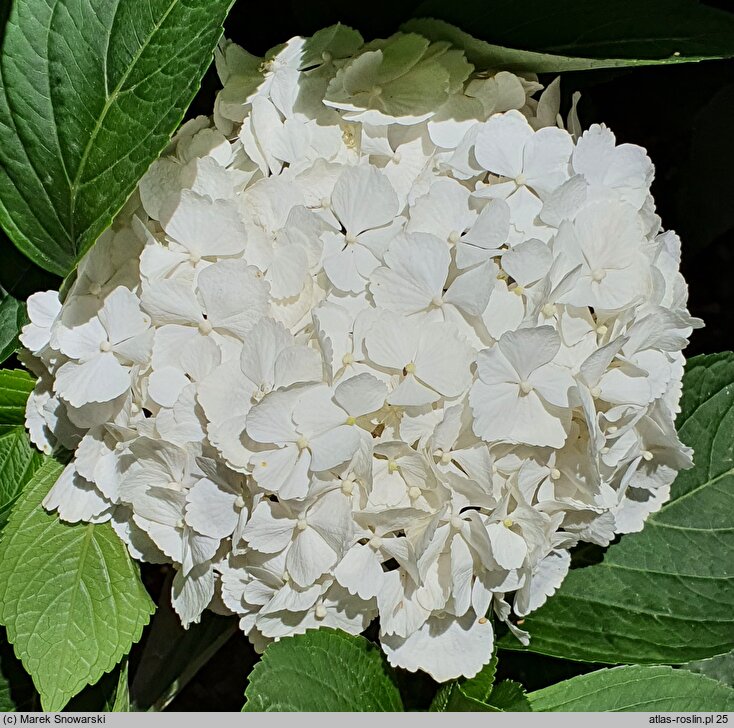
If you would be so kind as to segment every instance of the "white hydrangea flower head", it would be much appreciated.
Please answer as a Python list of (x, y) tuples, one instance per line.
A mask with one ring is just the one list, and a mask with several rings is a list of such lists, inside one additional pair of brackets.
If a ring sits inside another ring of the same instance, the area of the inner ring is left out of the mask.
[(680, 241), (661, 229), (649, 191), (654, 169), (643, 148), (617, 142), (604, 125), (580, 133), (574, 107), (566, 130), (558, 112), (558, 82), (544, 90), (533, 76), (475, 72), (461, 51), (408, 33), (365, 44), (357, 32), (337, 25), (308, 38), (294, 38), (259, 59), (224, 41), (215, 60), (223, 84), (212, 117), (188, 121), (140, 183), (139, 192), (82, 262), (68, 293), (35, 293), (21, 340), (38, 383), (28, 403), (27, 422), (33, 442), (46, 453), (64, 447), (75, 455), (44, 503), (66, 521), (110, 522), (136, 559), (175, 566), (171, 601), (185, 626), (197, 621), (209, 605), (229, 609), (260, 651), (271, 641), (326, 625), (358, 634), (379, 617), (381, 644), (392, 665), (428, 672), (439, 681), (476, 674), (492, 655), (495, 621), (503, 621), (522, 642), (531, 638), (516, 623), (556, 592), (570, 567), (569, 549), (582, 541), (606, 545), (618, 534), (637, 530), (667, 500), (672, 479), (692, 458), (675, 433), (686, 341), (699, 322), (686, 312), (687, 288), (679, 272)]

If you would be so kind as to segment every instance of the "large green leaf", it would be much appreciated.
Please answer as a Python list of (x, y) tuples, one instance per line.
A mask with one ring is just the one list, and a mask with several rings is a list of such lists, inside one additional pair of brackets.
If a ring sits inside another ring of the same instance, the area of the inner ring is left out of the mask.
[(304, 634), (279, 640), (269, 646), (249, 677), (249, 683), (245, 693), (247, 700), (243, 711), (329, 712), (399, 711), (403, 709), (399, 693), (392, 680), (380, 650), (363, 637), (349, 635), (341, 631), (326, 628), (308, 631)]
[(734, 688), (734, 650), (727, 653), (703, 660), (689, 662), (682, 666), (686, 669), (695, 672), (700, 673), (726, 684)]
[(21, 370), (0, 369), (0, 434), (7, 432), (9, 428), (13, 428), (24, 423), (25, 417), (25, 407), (28, 396), (33, 390), (35, 383), (28, 373)]
[(31, 0), (14, 3), (6, 26), (0, 70), (0, 221), (16, 245), (42, 267), (62, 275), (69, 273), (78, 258), (111, 222), (151, 162), (157, 157), (180, 122), (210, 62), (232, 0)]
[(33, 381), (26, 373), (19, 370), (0, 370), (0, 530), (4, 527), (12, 507), (27, 482), (41, 465), (43, 461), (42, 455), (31, 446), (24, 428), (25, 406), (29, 391), (33, 388)]
[(464, 50), (469, 61), (479, 70), (498, 69), (519, 72), (559, 72), (635, 66), (659, 65), (703, 60), (703, 57), (678, 56), (670, 56), (660, 59), (591, 58), (569, 55), (562, 55), (511, 48), (485, 41), (473, 36), (450, 23), (434, 18), (419, 18), (408, 21), (401, 26), (404, 31), (418, 33), (434, 41), (448, 41), (453, 45)]
[(25, 324), (27, 319), (24, 305), (15, 298), (4, 291), (0, 285), (0, 364), (13, 354), (18, 346), (18, 335), (22, 326)]
[[(734, 551), (734, 526), (731, 515), (734, 510), (734, 353), (698, 356), (687, 363), (678, 427), (682, 441), (695, 449), (695, 468), (680, 473), (674, 483), (670, 501), (649, 518), (642, 532), (623, 536), (620, 543), (609, 548), (602, 563), (571, 571), (555, 596), (537, 612), (527, 617), (523, 626), (531, 635), (530, 650), (572, 659), (613, 663), (680, 663), (709, 657), (734, 649), (734, 573), (731, 556)], [(518, 641), (506, 638), (500, 646), (516, 650)]]
[(734, 710), (734, 690), (712, 679), (683, 670), (678, 670), (668, 667), (638, 666), (634, 665), (601, 670), (572, 678), (527, 695), (533, 711), (614, 712), (643, 711), (666, 712), (721, 712)]
[(10, 511), (26, 484), (43, 463), (43, 456), (31, 446), (24, 428), (19, 426), (11, 429), (0, 435), (0, 530), (4, 527), (8, 519)]
[(695, 0), (607, 0), (603, 3), (584, 0), (497, 0), (465, 0), (460, 3), (447, 3), (442, 0), (426, 0), (412, 12), (418, 20), (409, 21), (403, 28), (421, 33), (434, 40), (447, 40), (466, 49), (469, 60), (480, 68), (500, 68), (518, 71), (551, 72), (600, 68), (678, 63), (734, 56), (734, 15), (700, 4)]
[(64, 467), (48, 457), (16, 503), (0, 543), (0, 620), (7, 628), (8, 637), (38, 689), (44, 710), (57, 711), (88, 683), (93, 683), (114, 667), (138, 639), (153, 610), (153, 605), (124, 546), (108, 524), (96, 525), (86, 524), (68, 525), (43, 510), (41, 502)]

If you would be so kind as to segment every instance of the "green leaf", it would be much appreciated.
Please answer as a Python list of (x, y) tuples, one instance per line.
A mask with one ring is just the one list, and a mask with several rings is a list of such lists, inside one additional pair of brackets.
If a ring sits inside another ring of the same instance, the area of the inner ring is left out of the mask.
[(153, 610), (153, 605), (125, 548), (109, 524), (65, 524), (42, 509), (41, 502), (63, 469), (63, 465), (47, 457), (14, 507), (0, 543), (0, 621), (6, 626), (8, 637), (39, 691), (44, 711), (58, 711), (87, 684), (95, 682), (114, 667), (138, 639)]
[(64, 708), (65, 712), (83, 713), (92, 712), (114, 712), (113, 707), (118, 700), (123, 704), (127, 695), (127, 659), (123, 659), (112, 671), (104, 674), (96, 683), (86, 686), (67, 703)]
[(451, 710), (449, 707), (453, 692), (458, 689), (455, 681), (441, 685), (434, 696), (429, 708), (429, 712), (445, 712)]
[(325, 628), (317, 630), (310, 630), (304, 634), (279, 640), (269, 646), (249, 677), (244, 711), (327, 712), (356, 712), (371, 711), (394, 712), (403, 710), (399, 693), (392, 680), (384, 659), (379, 649), (363, 637), (349, 635), (341, 631)]
[(128, 676), (128, 662), (126, 659), (119, 670), (117, 688), (115, 692), (114, 699), (111, 704), (105, 706), (108, 712), (130, 712), (130, 698)]
[(496, 675), (497, 665), (498, 659), (496, 645), (489, 663), (488, 663), (481, 669), (479, 673), (472, 678), (460, 681), (460, 686), (463, 693), (469, 697), (482, 701), (486, 701), (492, 692)]
[(0, 369), (0, 434), (6, 432), (8, 428), (23, 424), (25, 420), (25, 407), (28, 396), (33, 390), (35, 383), (28, 373), (21, 370)]
[(446, 41), (465, 52), (467, 58), (478, 70), (498, 69), (519, 72), (562, 72), (593, 69), (678, 63), (702, 59), (676, 56), (656, 60), (613, 58), (599, 59), (558, 55), (506, 47), (481, 40), (451, 24), (435, 18), (418, 18), (407, 21), (400, 28), (407, 32), (419, 33), (434, 41)]
[(12, 296), (8, 294), (0, 286), (0, 364), (13, 354), (18, 347), (18, 337), (20, 330), (27, 320), (27, 318), (24, 305)]
[(434, 697), (429, 709), (432, 712), (496, 712), (495, 708), (487, 704), (488, 699), (492, 692), (497, 668), (497, 652), (495, 648), (490, 661), (474, 678), (453, 681), (442, 685)]
[[(734, 575), (730, 556), (734, 551), (734, 528), (731, 517), (734, 507), (734, 353), (694, 357), (687, 363), (678, 426), (681, 440), (695, 449), (695, 467), (678, 475), (672, 487), (670, 501), (649, 518), (642, 532), (623, 536), (620, 543), (609, 548), (600, 564), (571, 571), (554, 597), (538, 611), (527, 617), (523, 626), (531, 634), (530, 650), (576, 660), (610, 663), (681, 663), (713, 656), (734, 648)], [(499, 646), (516, 650), (519, 644), (513, 639), (503, 639)]]
[(0, 530), (5, 526), (12, 507), (28, 481), (43, 463), (43, 456), (31, 446), (24, 427), (25, 405), (29, 393), (33, 387), (33, 381), (25, 372), (18, 370), (0, 370)]
[(459, 683), (455, 682), (451, 682), (441, 686), (430, 706), (429, 712), (501, 712), (501, 710), (483, 701), (470, 696), (464, 693)]
[(734, 650), (727, 653), (703, 660), (695, 661), (684, 664), (682, 667), (693, 672), (700, 673), (726, 684), (734, 688)]
[(481, 69), (498, 68), (516, 71), (549, 72), (689, 62), (713, 58), (726, 58), (734, 55), (734, 15), (700, 4), (695, 0), (648, 0), (642, 5), (634, 0), (609, 0), (592, 4), (585, 0), (558, 0), (550, 4), (545, 0), (466, 0), (460, 3), (447, 3), (442, 0), (428, 0), (418, 5), (413, 14), (418, 19), (409, 21), (402, 28), (407, 31), (420, 33), (433, 40), (446, 40), (466, 50), (469, 60)]
[(116, 671), (117, 673), (117, 679), (115, 682), (115, 688), (109, 698), (105, 703), (102, 709), (105, 713), (130, 713), (130, 688), (128, 676), (128, 661), (124, 659)]
[(638, 666), (634, 665), (601, 670), (572, 678), (527, 695), (533, 711), (625, 712), (629, 711), (680, 712), (711, 711), (721, 712), (734, 710), (734, 690), (704, 676), (667, 667)]
[(523, 687), (521, 684), (512, 680), (505, 680), (494, 686), (488, 701), (492, 706), (499, 710), (507, 712), (526, 712), (532, 710)]
[(475, 678), (451, 682), (441, 686), (433, 700), (429, 710), (435, 712), (519, 712), (531, 710), (522, 685), (512, 680), (505, 680), (497, 684), (494, 683), (497, 665), (497, 655), (496, 650), (492, 659)]
[(150, 0), (142, 5), (138, 0), (25, 0), (13, 4), (6, 28), (0, 70), (0, 222), (16, 245), (40, 266), (61, 275), (67, 274), (118, 212), (151, 162), (161, 153), (194, 96), (222, 31), (222, 24), (233, 0)]
[(41, 466), (43, 462), (43, 456), (31, 446), (26, 433), (23, 427), (18, 426), (10, 429), (0, 436), (0, 530), (5, 526), (12, 508), (26, 484)]

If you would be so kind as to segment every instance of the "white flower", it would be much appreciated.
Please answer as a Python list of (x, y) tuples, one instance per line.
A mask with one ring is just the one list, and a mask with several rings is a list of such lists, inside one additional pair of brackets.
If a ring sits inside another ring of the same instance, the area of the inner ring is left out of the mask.
[(235, 255), (243, 251), (246, 243), (246, 231), (236, 207), (232, 202), (223, 200), (213, 200), (183, 189), (179, 197), (170, 199), (161, 212), (161, 223), (166, 233), (181, 249), (191, 263), (196, 264), (202, 259)]
[(410, 542), (406, 537), (385, 536), (384, 529), (377, 529), (374, 533), (369, 532), (367, 543), (356, 543), (346, 553), (334, 571), (335, 579), (350, 592), (365, 600), (378, 596), (383, 589), (386, 574), (381, 565), (393, 558), (417, 581), (418, 577), (414, 566), (415, 558)]
[(70, 329), (62, 326), (57, 331), (58, 348), (69, 360), (60, 367), (56, 374), (54, 387), (56, 392), (75, 408), (94, 402), (108, 402), (128, 391), (131, 385), (130, 371), (132, 366), (145, 364), (150, 354), (152, 334), (149, 317), (142, 313), (137, 297), (126, 288), (121, 287), (114, 290), (106, 299), (103, 307), (95, 317), (87, 323)]
[(440, 177), (433, 181), (427, 193), (419, 198), (411, 208), (409, 221), (406, 227), (407, 232), (418, 232), (429, 233), (450, 244), (455, 244), (463, 232), (472, 225), (476, 217), (476, 212), (470, 209), (469, 204), (470, 193), (468, 189), (451, 178)]
[(406, 638), (383, 634), (381, 641), (390, 664), (413, 672), (419, 669), (426, 671), (437, 681), (442, 682), (449, 680), (459, 672), (467, 677), (474, 677), (491, 658), (494, 641), (491, 621), (484, 617), (477, 618), (472, 612), (461, 618), (450, 616), (429, 618), (421, 627)]
[(560, 586), (570, 567), (571, 559), (569, 552), (565, 550), (554, 550), (541, 560), (532, 573), (532, 577), (526, 580), (524, 585), (518, 590), (513, 609), (518, 616), (524, 616), (542, 606), (547, 600)]
[(394, 221), (399, 210), (397, 197), (389, 181), (379, 170), (368, 167), (356, 167), (345, 170), (335, 184), (331, 199), (331, 209), (343, 229), (343, 233), (324, 233), (324, 271), (334, 285), (342, 291), (360, 292), (364, 289), (367, 278), (378, 265), (381, 257), (395, 233)]
[(289, 41), (276, 53), (267, 55), (261, 66), (263, 73), (263, 82), (258, 90), (258, 94), (269, 96), (284, 115), (291, 114), (298, 91), (299, 71), (305, 44), (304, 38), (294, 38)]
[(333, 401), (334, 394), (328, 385), (318, 385), (285, 392), (274, 392), (268, 395), (248, 413), (246, 426), (247, 434), (256, 442), (276, 445), (279, 449), (258, 451), (252, 458), (253, 476), (263, 489), (278, 493), (284, 498), (304, 498), (308, 491), (308, 473), (324, 471), (348, 461), (358, 448), (360, 436), (353, 417)]
[(265, 500), (256, 507), (249, 522), (243, 531), (243, 536), (252, 548), (263, 553), (278, 553), (288, 548), (285, 564), (288, 573), (297, 585), (303, 587), (310, 586), (323, 574), (336, 565), (344, 550), (351, 526), (350, 504), (339, 492), (331, 492), (320, 497), (314, 502), (293, 511), (284, 505)]
[(97, 523), (109, 521), (113, 505), (97, 488), (78, 473), (75, 463), (69, 463), (42, 502), (46, 510), (56, 510), (62, 520), (72, 523), (83, 521)]
[(466, 233), (458, 237), (450, 236), (456, 245), (456, 263), (459, 268), (464, 268), (484, 262), (491, 258), (501, 254), (501, 247), (509, 240), (511, 211), (505, 200), (497, 199), (491, 201), (483, 207), (476, 220)]
[(471, 378), (469, 367), (473, 353), (469, 345), (461, 339), (452, 325), (444, 323), (433, 323), (422, 325), (416, 321), (385, 311), (371, 327), (365, 336), (365, 346), (370, 360), (380, 367), (397, 372), (401, 380), (386, 400), (392, 405), (417, 406), (433, 403), (443, 396), (451, 398), (459, 396), (468, 388)]
[(255, 623), (258, 630), (267, 637), (275, 638), (303, 633), (309, 629), (317, 629), (322, 626), (342, 630), (351, 634), (357, 634), (366, 629), (375, 613), (372, 605), (350, 595), (338, 585), (327, 582), (321, 594), (310, 607), (299, 611), (292, 609), (284, 609), (278, 612), (269, 612), (266, 607), (259, 613)]
[(462, 56), (440, 44), (432, 44), (420, 35), (397, 33), (388, 40), (370, 44), (371, 50), (365, 51), (340, 68), (328, 87), (324, 101), (329, 106), (346, 111), (345, 118), (372, 124), (394, 123), (412, 125), (431, 117), (446, 100), (453, 84), (462, 84), (471, 71), (471, 67)]
[(86, 320), (99, 311), (108, 294), (121, 285), (133, 290), (139, 280), (139, 258), (143, 245), (136, 232), (128, 227), (117, 230), (113, 227), (106, 230), (100, 237), (80, 264), (64, 310), (64, 325), (73, 326)]
[(241, 492), (229, 483), (202, 477), (186, 494), (186, 504), (184, 520), (189, 525), (198, 533), (212, 538), (221, 539), (232, 535), (238, 523), (240, 516), (239, 512), (245, 505), (244, 498)]
[(188, 455), (185, 450), (165, 441), (141, 438), (130, 446), (130, 458), (132, 462), (120, 481), (120, 499), (131, 506), (134, 521), (166, 555), (181, 565), (184, 574), (212, 559), (221, 539), (198, 532), (186, 521), (187, 495), (194, 484)]
[(580, 137), (573, 152), (572, 161), (574, 170), (583, 176), (591, 188), (590, 192), (592, 196), (607, 196), (614, 193), (623, 201), (641, 208), (647, 197), (654, 170), (653, 166), (644, 149), (632, 144), (615, 145), (615, 136), (606, 126), (594, 124)]
[(187, 281), (178, 278), (161, 281), (147, 288), (142, 296), (143, 306), (160, 326), (171, 325), (196, 327), (185, 331), (180, 331), (180, 335), (191, 337), (196, 333), (206, 336), (213, 333), (242, 338), (268, 310), (268, 288), (253, 266), (249, 266), (242, 260), (221, 260), (206, 267), (199, 273), (195, 292)]
[(233, 468), (246, 469), (251, 453), (242, 443), (241, 437), (245, 429), (247, 413), (254, 402), (271, 392), (286, 388), (297, 383), (316, 382), (321, 379), (322, 369), (321, 359), (317, 351), (306, 346), (296, 344), (293, 336), (285, 327), (269, 318), (262, 318), (246, 338), (239, 358), (229, 360), (212, 370), (198, 387), (197, 400), (203, 409), (208, 421), (207, 432), (210, 441), (220, 452)]
[(62, 306), (57, 292), (53, 291), (33, 293), (27, 300), (27, 310), (30, 323), (24, 327), (20, 337), (21, 344), (34, 354), (38, 356), (50, 344), (52, 327), (62, 310)]
[(492, 655), (495, 618), (525, 645), (531, 637), (510, 620), (539, 608), (559, 588), (570, 566), (569, 548), (583, 541), (607, 546), (616, 534), (636, 531), (666, 502), (675, 474), (692, 463), (675, 430), (687, 338), (701, 322), (689, 315), (677, 235), (662, 230), (649, 192), (653, 169), (643, 149), (616, 141), (603, 125), (581, 133), (574, 107), (563, 130), (557, 80), (537, 99), (541, 84), (506, 72), (476, 74), (461, 51), (408, 33), (364, 45), (360, 34), (339, 25), (277, 47), (259, 59), (225, 40), (215, 56), (223, 87), (212, 115), (187, 121), (108, 231), (83, 259), (66, 295), (51, 291), (29, 298), (22, 359), (39, 378), (25, 414), (32, 441), (48, 455), (61, 446), (74, 455), (43, 503), (65, 521), (109, 522), (135, 559), (174, 565), (171, 601), (184, 626), (198, 621), (206, 608), (232, 611), (259, 652), (271, 641), (328, 625), (357, 635), (379, 616), (379, 639), (391, 664), (446, 680), (476, 674)]
[(540, 196), (556, 188), (569, 177), (568, 166), (573, 149), (573, 143), (569, 134), (560, 128), (548, 127), (534, 131), (522, 114), (514, 110), (491, 117), (480, 130), (476, 142), (476, 159), (486, 170), (510, 179), (515, 188), (527, 187)]
[(421, 233), (395, 238), (383, 256), (386, 266), (376, 269), (371, 275), (369, 289), (378, 307), (408, 315), (435, 310), (443, 318), (450, 315), (449, 308), (470, 316), (481, 315), (488, 303), (496, 268), (489, 262), (458, 274), (451, 283), (447, 283), (451, 259), (449, 247), (436, 236)]
[(564, 444), (570, 419), (569, 394), (574, 385), (573, 379), (568, 371), (553, 362), (561, 344), (558, 334), (550, 326), (504, 333), (495, 347), (481, 351), (477, 358), (478, 379), (472, 387), (470, 399), (475, 418), (474, 431), (483, 439), (559, 448)]
[(639, 219), (632, 208), (626, 204), (597, 202), (589, 204), (579, 211), (574, 221), (562, 223), (554, 246), (567, 262), (568, 269), (581, 265), (573, 286), (560, 298), (559, 302), (610, 310), (617, 310), (638, 302), (650, 289), (649, 263), (642, 252), (644, 238)]

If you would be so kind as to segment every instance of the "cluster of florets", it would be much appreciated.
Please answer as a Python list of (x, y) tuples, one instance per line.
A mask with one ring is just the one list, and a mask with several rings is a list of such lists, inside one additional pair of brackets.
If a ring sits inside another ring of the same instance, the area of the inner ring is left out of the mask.
[(186, 626), (208, 609), (235, 613), (255, 646), (323, 625), (358, 633), (379, 616), (380, 639), (390, 663), (445, 679), (476, 673), (492, 654), (493, 620), (503, 621), (522, 641), (529, 638), (516, 624), (557, 589), (570, 567), (569, 549), (581, 541), (607, 545), (616, 534), (634, 531), (666, 500), (675, 473), (691, 462), (674, 429), (684, 361), (681, 351), (697, 321), (688, 316), (676, 234), (662, 231), (649, 191), (654, 168), (641, 147), (616, 143), (611, 131), (597, 124), (581, 135), (573, 110), (565, 126), (558, 113), (558, 82), (542, 90), (535, 77), (475, 72), (461, 51), (408, 33), (364, 45), (358, 33), (339, 25), (307, 39), (295, 38), (260, 59), (225, 41), (216, 60), (223, 85), (212, 118), (190, 120), (142, 180), (138, 192), (82, 262), (62, 302), (57, 291), (33, 295), (22, 339), (40, 381), (28, 404), (28, 427), (39, 448), (73, 450), (73, 458), (44, 502), (65, 521), (110, 522), (136, 559), (175, 565), (171, 601)]

